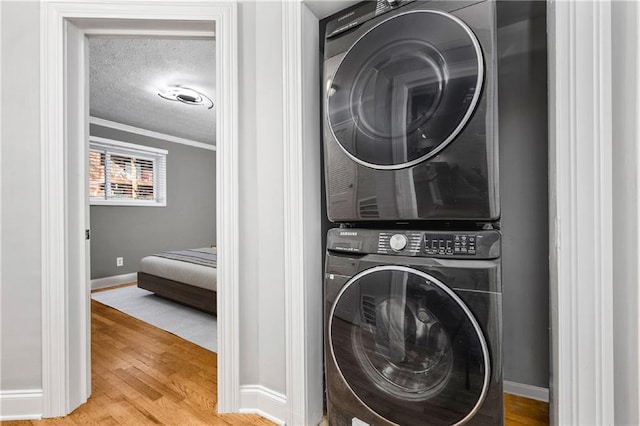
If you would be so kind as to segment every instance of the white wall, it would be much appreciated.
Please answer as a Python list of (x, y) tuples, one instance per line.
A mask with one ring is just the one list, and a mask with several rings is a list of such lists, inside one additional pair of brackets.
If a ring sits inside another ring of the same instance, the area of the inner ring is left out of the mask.
[(1, 10), (2, 100), (2, 112), (0, 181), (2, 186), (1, 245), (2, 261), (0, 282), (1, 290), (0, 304), (1, 348), (0, 392), (42, 389), (41, 331), (40, 194), (40, 156), (39, 31), (39, 2), (1, 1), (0, 6)]
[[(240, 126), (240, 216), (242, 269), (240, 279), (240, 317), (241, 336), (240, 385), (263, 386), (275, 395), (286, 393), (283, 257), (283, 168), (282, 53), (282, 5), (277, 2), (241, 2), (239, 6)], [(0, 397), (10, 391), (42, 390), (41, 270), (40, 133), (40, 72), (40, 33), (40, 2), (1, 1), (2, 104), (1, 190), (2, 202), (1, 334), (2, 352), (1, 356)]]
[(638, 172), (640, 125), (638, 119), (639, 113), (640, 87), (638, 82), (640, 47), (638, 26), (640, 22), (640, 4), (630, 1), (613, 1), (612, 6), (612, 24), (613, 134), (613, 176), (614, 266), (613, 270), (614, 282), (613, 290), (614, 304), (614, 351), (615, 425), (640, 425), (639, 359), (640, 355), (638, 344), (640, 336), (638, 327), (639, 289), (638, 261), (640, 253), (637, 245), (639, 237)]
[(242, 264), (240, 273), (241, 357), (241, 386), (258, 384), (278, 393), (286, 393), (285, 385), (284, 273), (283, 175), (284, 163), (283, 159), (282, 62), (282, 5), (278, 2), (239, 2), (240, 51), (239, 55), (240, 119), (240, 223)]
[[(240, 385), (260, 385), (278, 393), (285, 393), (285, 379), (283, 254), (282, 131), (283, 113), (280, 100), (282, 81), (281, 57), (282, 53), (281, 5), (275, 2), (241, 3), (239, 8), (240, 48), (240, 216), (242, 268), (240, 272), (241, 357), (240, 364)], [(2, 215), (0, 296), (1, 350), (0, 392), (37, 390), (42, 388), (41, 349), (40, 194), (39, 39), (39, 2), (1, 1), (1, 80), (2, 78), (0, 166)], [(613, 2), (614, 36), (614, 171), (615, 323), (615, 354), (616, 424), (638, 424), (638, 252), (634, 244), (638, 240), (637, 145), (638, 134), (636, 97), (629, 95), (638, 90), (637, 83), (637, 4)]]
[[(257, 134), (253, 142), (256, 147), (258, 184), (245, 190), (255, 190), (258, 201), (258, 210), (254, 212), (258, 221), (258, 257), (255, 263), (259, 272), (258, 289), (259, 300), (258, 323), (260, 351), (259, 362), (259, 383), (273, 390), (285, 393), (285, 335), (284, 318), (285, 314), (284, 273), (284, 210), (283, 176), (284, 168), (283, 145), (283, 112), (282, 13), (282, 5), (278, 2), (259, 2), (255, 5), (258, 18), (255, 23), (256, 39), (256, 86), (255, 101)], [(241, 139), (240, 144), (248, 142)]]
[(307, 320), (306, 335), (308, 342), (307, 352), (310, 356), (306, 373), (310, 387), (307, 391), (309, 400), (309, 419), (321, 419), (323, 414), (323, 397), (324, 393), (323, 382), (323, 352), (322, 348), (323, 332), (323, 314), (324, 302), (323, 285), (324, 275), (322, 269), (323, 262), (321, 225), (324, 214), (321, 207), (322, 195), (320, 191), (322, 175), (320, 160), (321, 156), (320, 117), (320, 92), (318, 86), (320, 79), (320, 61), (317, 47), (319, 43), (318, 19), (310, 9), (302, 7), (302, 75), (303, 97), (303, 146), (305, 195), (304, 204), (305, 208), (304, 217), (306, 248), (305, 275)]
[[(258, 201), (255, 189), (257, 185), (257, 155), (255, 142), (257, 133), (256, 114), (256, 106), (254, 101), (256, 90), (256, 55), (255, 3), (241, 2), (238, 7), (239, 47), (238, 64), (239, 74), (239, 109), (246, 118), (240, 118), (239, 123), (239, 156), (242, 160), (239, 178), (239, 184), (242, 189), (238, 203), (244, 207), (239, 210), (240, 220), (240, 237), (241, 257), (245, 259), (258, 257), (258, 247), (256, 243), (256, 237), (258, 233), (257, 209)], [(259, 289), (259, 275), (256, 268), (240, 268), (240, 300), (244, 301), (239, 313), (242, 330), (240, 340), (240, 365), (247, 366), (240, 371), (240, 384), (258, 383), (258, 323), (257, 314), (259, 307), (257, 293)]]

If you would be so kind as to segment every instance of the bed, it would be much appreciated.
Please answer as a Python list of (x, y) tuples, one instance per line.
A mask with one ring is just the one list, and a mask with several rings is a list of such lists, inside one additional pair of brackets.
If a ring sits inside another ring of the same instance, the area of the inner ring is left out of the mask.
[(216, 314), (217, 299), (216, 295), (217, 287), (217, 252), (215, 247), (164, 252), (145, 257), (141, 260), (139, 269), (137, 286), (152, 292), (157, 295), (212, 314)]

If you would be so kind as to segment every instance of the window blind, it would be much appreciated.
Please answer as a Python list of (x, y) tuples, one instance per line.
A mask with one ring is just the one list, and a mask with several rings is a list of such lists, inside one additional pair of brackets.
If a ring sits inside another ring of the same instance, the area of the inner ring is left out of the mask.
[(99, 138), (92, 138), (90, 142), (89, 163), (89, 193), (91, 205), (147, 205), (162, 206), (166, 205), (166, 161), (167, 151), (149, 147)]

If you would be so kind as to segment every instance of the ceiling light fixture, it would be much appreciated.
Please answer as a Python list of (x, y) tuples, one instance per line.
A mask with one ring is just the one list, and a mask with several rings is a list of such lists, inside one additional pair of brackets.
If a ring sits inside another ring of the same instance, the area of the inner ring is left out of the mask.
[(214, 105), (212, 100), (202, 93), (190, 88), (179, 86), (175, 86), (167, 88), (163, 91), (159, 91), (158, 95), (164, 99), (175, 101), (190, 105), (200, 105), (207, 106), (207, 109), (212, 109)]

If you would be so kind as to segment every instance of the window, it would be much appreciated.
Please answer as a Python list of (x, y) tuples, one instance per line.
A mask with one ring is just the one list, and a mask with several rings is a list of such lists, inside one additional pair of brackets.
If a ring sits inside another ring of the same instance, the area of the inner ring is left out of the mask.
[(167, 151), (150, 147), (95, 137), (90, 137), (89, 166), (89, 196), (91, 205), (105, 205), (166, 206), (166, 161)]

